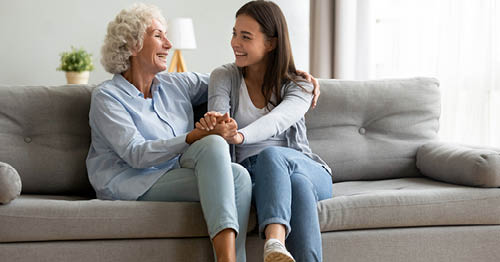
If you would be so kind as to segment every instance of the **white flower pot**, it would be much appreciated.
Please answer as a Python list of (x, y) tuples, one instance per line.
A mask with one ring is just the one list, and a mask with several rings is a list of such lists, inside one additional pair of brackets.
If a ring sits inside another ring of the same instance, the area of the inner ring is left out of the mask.
[(66, 72), (66, 77), (68, 85), (69, 84), (88, 84), (89, 75), (89, 71), (85, 71), (81, 72)]

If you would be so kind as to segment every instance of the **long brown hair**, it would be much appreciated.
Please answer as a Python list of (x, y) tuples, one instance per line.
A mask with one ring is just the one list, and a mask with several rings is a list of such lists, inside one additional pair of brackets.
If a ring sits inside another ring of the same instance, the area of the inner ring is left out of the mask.
[[(267, 40), (271, 40), (272, 38), (276, 38), (276, 47), (268, 53), (267, 66), (262, 87), (261, 89), (266, 101), (266, 105), (272, 104), (275, 106), (282, 101), (281, 92), (281, 87), (291, 81), (296, 82), (297, 78), (296, 71), (290, 44), (288, 30), (286, 20), (281, 10), (278, 5), (270, 1), (258, 0), (249, 2), (244, 5), (237, 11), (236, 16), (243, 15), (248, 15), (259, 23), (261, 32), (266, 36)], [(273, 92), (276, 98), (276, 104), (271, 101)], [(243, 74), (245, 75), (245, 68), (243, 68)]]

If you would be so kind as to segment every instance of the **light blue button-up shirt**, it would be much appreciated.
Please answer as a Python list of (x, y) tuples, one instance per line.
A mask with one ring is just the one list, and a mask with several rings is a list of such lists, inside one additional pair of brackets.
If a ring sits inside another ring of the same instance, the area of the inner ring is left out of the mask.
[(142, 93), (122, 76), (117, 74), (110, 80), (104, 82), (97, 87), (92, 94), (89, 118), (92, 140), (86, 162), (90, 182), (94, 188), (99, 199), (110, 199), (135, 200), (143, 194), (166, 172), (179, 166), (179, 157), (189, 146), (185, 141), (187, 133), (193, 129), (193, 106), (207, 102), (208, 75), (193, 73), (158, 73), (155, 78), (151, 87), (152, 98), (145, 99)]

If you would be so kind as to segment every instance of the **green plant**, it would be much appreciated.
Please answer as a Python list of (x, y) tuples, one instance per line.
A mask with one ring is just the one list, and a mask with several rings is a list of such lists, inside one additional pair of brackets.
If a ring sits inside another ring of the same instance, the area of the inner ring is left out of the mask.
[(71, 47), (71, 52), (64, 52), (60, 54), (61, 58), (61, 65), (56, 69), (63, 71), (69, 72), (67, 71), (75, 72), (92, 71), (94, 68), (91, 57), (92, 55), (88, 53), (82, 48), (78, 49)]

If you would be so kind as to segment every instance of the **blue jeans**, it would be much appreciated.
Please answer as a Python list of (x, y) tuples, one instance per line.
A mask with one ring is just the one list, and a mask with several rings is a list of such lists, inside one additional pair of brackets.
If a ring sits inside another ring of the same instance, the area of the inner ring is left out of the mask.
[(181, 157), (180, 162), (181, 168), (168, 171), (142, 196), (137, 200), (144, 201), (200, 201), (211, 240), (221, 231), (228, 228), (234, 229), (237, 233), (236, 242), (236, 251), (237, 261), (242, 262), (246, 261), (245, 243), (251, 202), (252, 186), (250, 177), (246, 169), (239, 165), (231, 162), (228, 144), (221, 136), (211, 135), (193, 143)]
[(241, 164), (248, 169), (254, 182), (253, 195), (257, 212), (260, 236), (265, 239), (265, 227), (270, 224), (283, 224), (286, 228), (286, 246), (297, 261), (322, 261), (322, 242), (317, 210), (317, 201), (332, 197), (332, 179), (329, 173), (319, 164), (297, 150), (284, 147), (268, 147), (257, 155), (244, 160)]

